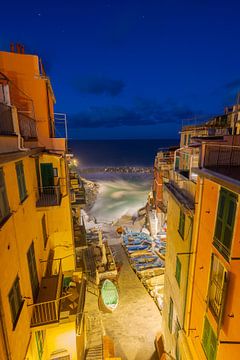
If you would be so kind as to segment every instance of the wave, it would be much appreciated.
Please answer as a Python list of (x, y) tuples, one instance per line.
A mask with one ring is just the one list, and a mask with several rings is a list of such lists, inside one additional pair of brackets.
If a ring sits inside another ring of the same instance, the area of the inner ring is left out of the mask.
[(136, 214), (137, 210), (145, 205), (147, 200), (147, 196), (151, 188), (151, 177), (145, 178), (138, 176), (134, 179), (131, 177), (122, 179), (122, 178), (111, 180), (98, 181), (99, 186), (100, 184), (99, 194), (95, 203), (90, 212), (90, 215), (94, 216), (98, 221), (113, 221), (122, 216), (127, 214), (132, 215)]

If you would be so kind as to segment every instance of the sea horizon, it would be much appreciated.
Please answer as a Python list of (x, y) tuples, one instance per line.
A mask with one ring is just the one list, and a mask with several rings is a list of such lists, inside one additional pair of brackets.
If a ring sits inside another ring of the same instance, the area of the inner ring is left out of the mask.
[(80, 168), (101, 167), (143, 167), (149, 167), (153, 166), (156, 153), (161, 149), (179, 145), (179, 139), (174, 138), (172, 139), (128, 139), (88, 140), (69, 140), (69, 149), (71, 153), (73, 153), (78, 162)]

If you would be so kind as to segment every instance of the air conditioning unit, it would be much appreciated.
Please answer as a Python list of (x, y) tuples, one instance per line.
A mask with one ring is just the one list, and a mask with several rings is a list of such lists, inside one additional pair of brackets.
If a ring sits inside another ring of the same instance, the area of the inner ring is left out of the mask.
[(68, 351), (64, 349), (60, 349), (60, 350), (55, 351), (51, 353), (49, 360), (72, 360), (72, 358)]

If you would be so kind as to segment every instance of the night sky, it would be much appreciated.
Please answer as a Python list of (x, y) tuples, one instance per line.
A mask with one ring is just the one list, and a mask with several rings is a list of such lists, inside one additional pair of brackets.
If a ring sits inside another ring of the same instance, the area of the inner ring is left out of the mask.
[(1, 25), (0, 50), (9, 50), (10, 42), (19, 42), (25, 45), (26, 52), (37, 54), (42, 57), (46, 70), (50, 77), (57, 100), (56, 111), (67, 113), (70, 132), (70, 137), (84, 139), (150, 138), (176, 138), (183, 119), (195, 118), (199, 120), (222, 112), (224, 107), (233, 103), (240, 88), (240, 48), (239, 1), (191, 0), (69, 0), (15, 1), (1, 2)]

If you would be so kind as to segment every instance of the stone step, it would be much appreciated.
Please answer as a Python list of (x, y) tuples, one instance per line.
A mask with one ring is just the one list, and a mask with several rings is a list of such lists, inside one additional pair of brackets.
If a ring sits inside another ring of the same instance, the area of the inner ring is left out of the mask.
[(98, 345), (88, 348), (86, 352), (85, 360), (103, 360), (103, 351), (102, 344), (100, 345)]

